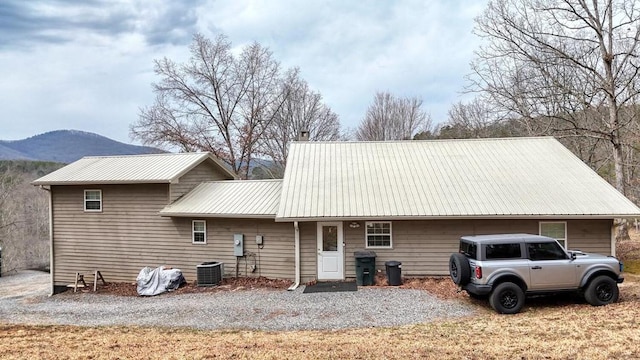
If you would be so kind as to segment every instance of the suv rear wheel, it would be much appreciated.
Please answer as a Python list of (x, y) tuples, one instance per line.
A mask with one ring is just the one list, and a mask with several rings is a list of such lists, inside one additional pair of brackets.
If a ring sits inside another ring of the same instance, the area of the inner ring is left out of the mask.
[(523, 290), (517, 284), (510, 282), (505, 282), (496, 286), (490, 295), (489, 302), (492, 308), (497, 312), (503, 314), (514, 314), (519, 312), (524, 305), (525, 297)]
[(609, 277), (602, 275), (604, 276), (599, 276), (592, 280), (587, 287), (584, 294), (586, 301), (593, 306), (600, 306), (609, 304), (617, 301), (619, 296), (619, 290), (616, 281)]
[(462, 254), (458, 253), (454, 253), (450, 256), (449, 265), (449, 269), (450, 275), (454, 283), (461, 286), (467, 284), (470, 280), (471, 272), (469, 262), (467, 258)]

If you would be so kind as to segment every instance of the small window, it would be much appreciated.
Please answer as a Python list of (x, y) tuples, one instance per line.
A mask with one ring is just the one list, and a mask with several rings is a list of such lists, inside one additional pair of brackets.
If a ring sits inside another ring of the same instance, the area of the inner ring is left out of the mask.
[(195, 244), (206, 244), (206, 221), (202, 220), (193, 220), (192, 223), (192, 242)]
[(519, 243), (513, 243), (509, 244), (492, 244), (486, 245), (486, 259), (517, 259), (521, 258), (521, 247)]
[(539, 227), (539, 235), (545, 236), (556, 239), (560, 244), (563, 248), (567, 249), (566, 223), (567, 222), (540, 222)]
[(391, 222), (366, 222), (366, 248), (392, 248)]
[(460, 241), (460, 243), (459, 252), (469, 258), (474, 259), (478, 259), (476, 258), (477, 252), (477, 247), (475, 243), (463, 241)]
[(556, 260), (567, 259), (567, 256), (558, 243), (554, 242), (543, 242), (539, 243), (530, 243), (527, 245), (529, 254), (529, 259), (534, 261), (541, 260)]
[(91, 212), (98, 212), (102, 211), (102, 194), (101, 190), (84, 190), (84, 211)]

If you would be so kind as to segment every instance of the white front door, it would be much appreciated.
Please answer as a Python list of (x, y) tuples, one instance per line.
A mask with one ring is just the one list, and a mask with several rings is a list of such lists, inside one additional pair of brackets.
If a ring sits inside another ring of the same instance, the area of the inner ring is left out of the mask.
[(319, 222), (317, 226), (318, 280), (344, 280), (344, 254), (343, 235), (342, 222)]

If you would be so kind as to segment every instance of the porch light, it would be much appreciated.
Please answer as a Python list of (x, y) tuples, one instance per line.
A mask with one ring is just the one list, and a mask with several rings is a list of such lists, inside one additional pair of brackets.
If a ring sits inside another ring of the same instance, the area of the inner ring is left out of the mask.
[(359, 228), (360, 226), (360, 224), (358, 222), (354, 221), (350, 223), (349, 226), (351, 228)]

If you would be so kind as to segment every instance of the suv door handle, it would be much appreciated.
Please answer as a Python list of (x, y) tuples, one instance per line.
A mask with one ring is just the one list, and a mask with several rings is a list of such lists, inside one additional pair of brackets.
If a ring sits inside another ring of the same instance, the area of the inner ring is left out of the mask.
[(537, 270), (542, 269), (542, 267), (540, 266), (534, 266), (530, 269)]

